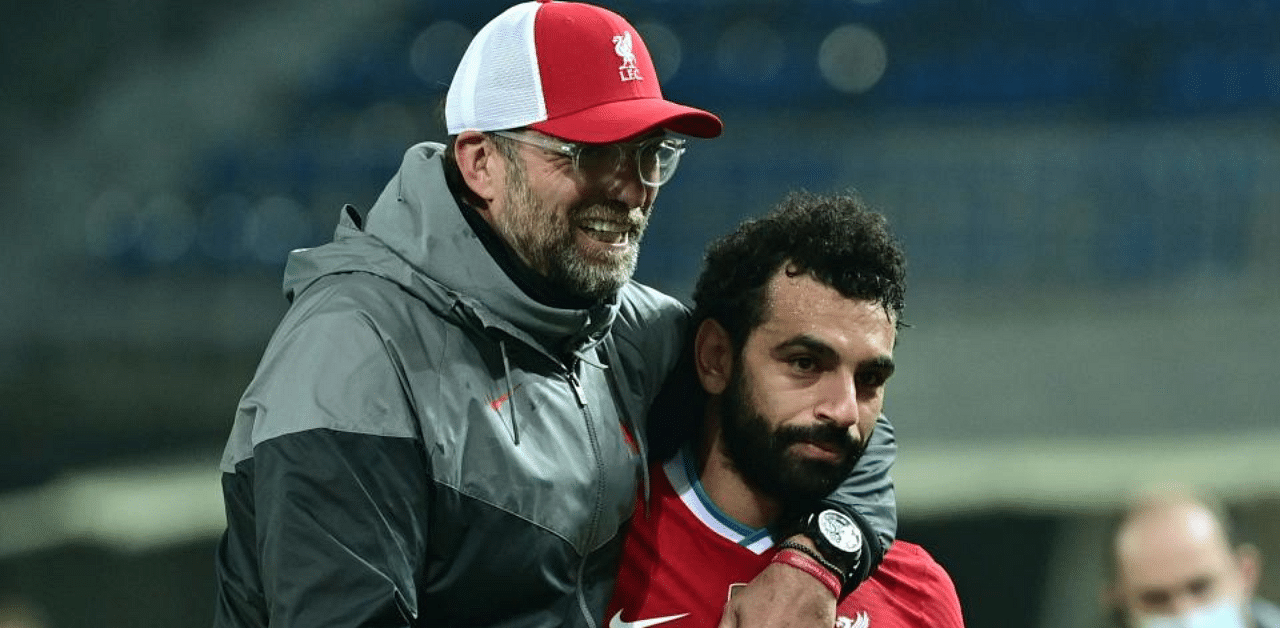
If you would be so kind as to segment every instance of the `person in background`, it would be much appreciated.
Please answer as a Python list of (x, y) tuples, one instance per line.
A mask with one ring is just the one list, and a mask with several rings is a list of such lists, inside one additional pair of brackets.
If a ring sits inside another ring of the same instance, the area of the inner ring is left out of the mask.
[[(237, 408), (221, 464), (227, 526), (216, 551), (215, 627), (494, 626), (594, 626), (603, 621), (637, 487), (647, 483), (649, 439), (669, 429), (658, 409), (681, 397), (662, 387), (679, 360), (689, 313), (679, 301), (631, 280), (641, 241), (659, 191), (674, 175), (689, 137), (713, 138), (723, 131), (716, 115), (664, 99), (647, 47), (623, 17), (587, 3), (536, 1), (514, 5), (480, 29), (464, 54), (445, 99), (448, 142), (413, 145), (367, 216), (344, 207), (332, 243), (290, 254), (283, 287), (290, 304)], [(823, 507), (842, 514), (864, 540), (855, 551), (827, 549), (829, 575), (851, 590), (869, 574), (894, 536), (891, 441), (852, 470)], [(765, 569), (726, 612), (727, 620), (762, 627), (793, 625), (833, 612), (835, 600), (818, 578), (783, 565)], [(794, 542), (817, 546), (804, 532)]]
[(1232, 538), (1231, 526), (1224, 510), (1214, 501), (1184, 488), (1168, 488), (1146, 493), (1129, 505), (1119, 518), (1109, 542), (1110, 582), (1103, 594), (1116, 625), (1131, 628), (1280, 628), (1280, 608), (1255, 596), (1261, 569), (1261, 558), (1256, 548)]
[[(843, 589), (823, 565), (824, 556), (789, 540), (797, 513), (808, 513), (875, 446), (871, 439), (883, 408), (904, 304), (904, 257), (880, 214), (867, 210), (857, 196), (795, 193), (764, 218), (749, 220), (711, 246), (695, 292), (693, 361), (706, 399), (686, 409), (686, 420), (702, 428), (671, 459), (653, 465), (654, 491), (651, 499), (640, 498), (628, 532), (618, 584), (608, 612), (611, 628), (713, 626), (742, 586), (770, 565), (781, 565), (825, 579), (834, 598)], [(872, 577), (842, 599), (834, 616), (821, 618), (827, 626), (897, 628), (962, 628), (964, 619), (954, 585), (945, 570), (922, 547), (897, 539)], [(819, 512), (810, 522), (816, 536), (834, 544), (856, 539), (839, 512)]]

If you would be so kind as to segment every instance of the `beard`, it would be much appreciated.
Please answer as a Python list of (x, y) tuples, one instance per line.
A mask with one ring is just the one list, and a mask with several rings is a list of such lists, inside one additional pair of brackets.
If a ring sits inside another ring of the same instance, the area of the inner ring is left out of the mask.
[[(636, 267), (640, 242), (647, 224), (647, 212), (637, 219), (630, 218), (631, 212), (614, 204), (598, 203), (584, 203), (570, 208), (565, 219), (555, 217), (533, 193), (521, 172), (510, 178), (511, 184), (506, 191), (505, 202), (510, 210), (496, 219), (495, 227), (525, 263), (556, 286), (574, 296), (596, 301), (612, 297), (632, 278)], [(626, 236), (630, 245), (625, 252), (592, 256), (578, 248), (577, 241), (577, 226), (586, 216), (605, 217), (617, 222), (620, 216), (631, 226)]]
[[(865, 450), (865, 438), (860, 442), (850, 437), (849, 430), (827, 423), (804, 426), (783, 426), (773, 430), (766, 419), (755, 406), (751, 389), (742, 373), (740, 356), (735, 362), (730, 381), (720, 400), (721, 423), (725, 449), (731, 463), (748, 485), (775, 500), (787, 512), (806, 510), (828, 495), (847, 478)], [(802, 442), (820, 444), (840, 453), (837, 461), (809, 459), (789, 451), (792, 445)]]

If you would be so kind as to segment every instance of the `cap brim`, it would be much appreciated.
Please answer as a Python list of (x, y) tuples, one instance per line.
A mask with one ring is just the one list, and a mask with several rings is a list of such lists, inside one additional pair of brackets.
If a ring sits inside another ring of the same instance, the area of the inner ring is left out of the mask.
[(570, 141), (590, 143), (608, 143), (626, 140), (658, 128), (698, 138), (715, 138), (723, 132), (723, 123), (717, 116), (705, 111), (657, 98), (647, 98), (610, 102), (529, 126), (535, 130)]

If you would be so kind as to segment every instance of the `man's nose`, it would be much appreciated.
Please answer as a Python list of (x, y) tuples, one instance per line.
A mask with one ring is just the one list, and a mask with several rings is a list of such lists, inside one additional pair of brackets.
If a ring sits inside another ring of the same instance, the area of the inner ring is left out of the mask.
[(861, 409), (858, 402), (858, 392), (853, 376), (836, 376), (832, 375), (823, 385), (819, 405), (814, 409), (819, 419), (831, 422), (843, 428), (855, 426), (859, 423)]
[(617, 201), (630, 208), (640, 208), (646, 211), (653, 205), (657, 192), (657, 188), (644, 184), (640, 179), (635, 163), (627, 158), (605, 182), (605, 190), (609, 198)]

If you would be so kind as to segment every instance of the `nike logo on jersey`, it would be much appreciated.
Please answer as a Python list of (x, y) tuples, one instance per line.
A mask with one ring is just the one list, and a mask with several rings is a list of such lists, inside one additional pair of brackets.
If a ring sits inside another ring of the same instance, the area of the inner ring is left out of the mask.
[(650, 619), (631, 621), (626, 621), (622, 620), (622, 611), (620, 610), (610, 619), (609, 628), (647, 628), (675, 620), (687, 616), (689, 613), (682, 614)]
[(857, 614), (854, 618), (844, 617), (838, 617), (836, 623), (836, 628), (870, 628), (870, 619), (867, 612), (863, 611)]

